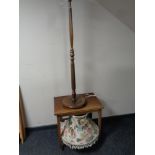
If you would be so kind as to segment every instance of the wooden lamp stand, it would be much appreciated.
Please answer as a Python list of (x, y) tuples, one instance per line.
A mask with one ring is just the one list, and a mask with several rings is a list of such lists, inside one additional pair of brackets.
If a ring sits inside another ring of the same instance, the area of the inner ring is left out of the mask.
[(70, 51), (71, 67), (71, 83), (72, 91), (72, 95), (68, 96), (63, 99), (63, 105), (66, 107), (74, 109), (83, 107), (84, 106), (86, 102), (85, 101), (85, 97), (76, 94), (76, 86), (75, 71), (74, 56), (73, 41), (74, 36), (73, 35), (73, 27), (72, 14), (72, 10), (71, 1), (73, 0), (68, 0), (69, 6), (69, 24), (70, 40)]

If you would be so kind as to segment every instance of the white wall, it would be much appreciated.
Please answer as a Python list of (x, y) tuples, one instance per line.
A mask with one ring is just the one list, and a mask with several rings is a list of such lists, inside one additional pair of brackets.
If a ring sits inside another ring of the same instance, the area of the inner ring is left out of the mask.
[(96, 0), (107, 9), (117, 18), (126, 25), (133, 31), (135, 31), (135, 0)]
[[(73, 0), (72, 6), (73, 8), (73, 17), (75, 37), (75, 49), (77, 89), (77, 93), (91, 92), (95, 92), (102, 102), (104, 101), (105, 108), (103, 116), (105, 116), (125, 114), (134, 112), (134, 32), (127, 26), (114, 16), (99, 2), (95, 0)], [(67, 23), (68, 17), (68, 11), (65, 0), (20, 0), (20, 82), (25, 108), (27, 120), (27, 126), (31, 127), (52, 124), (56, 124), (56, 119), (53, 110), (54, 110), (53, 97), (56, 96), (71, 94), (70, 83), (69, 48), (68, 27)]]

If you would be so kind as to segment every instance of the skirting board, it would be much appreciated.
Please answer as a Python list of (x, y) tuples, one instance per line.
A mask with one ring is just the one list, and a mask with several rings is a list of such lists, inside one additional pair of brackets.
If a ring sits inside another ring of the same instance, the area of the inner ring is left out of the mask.
[[(56, 129), (57, 128), (57, 124), (51, 124), (53, 125), (48, 125), (33, 127), (28, 127), (27, 126), (26, 131), (35, 131), (39, 130), (52, 129)], [(135, 115), (135, 113), (131, 113), (129, 114), (117, 115), (113, 116), (103, 117), (102, 120), (103, 122), (103, 118), (105, 120), (118, 118), (119, 116), (119, 118), (123, 117), (127, 117), (131, 115)], [(96, 123), (97, 119), (96, 118), (92, 120), (94, 120)], [(91, 118), (91, 115), (90, 116)]]

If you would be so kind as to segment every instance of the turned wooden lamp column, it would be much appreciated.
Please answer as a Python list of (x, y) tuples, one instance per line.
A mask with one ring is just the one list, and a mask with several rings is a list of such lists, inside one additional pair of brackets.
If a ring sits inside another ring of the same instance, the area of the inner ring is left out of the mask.
[(76, 94), (76, 84), (75, 71), (74, 56), (73, 41), (74, 37), (73, 32), (73, 28), (72, 13), (72, 8), (71, 4), (72, 0), (68, 0), (69, 6), (69, 25), (70, 41), (70, 57), (71, 61), (70, 59), (71, 65), (71, 79), (72, 95), (70, 96), (68, 96), (63, 99), (63, 104), (65, 107), (72, 108), (80, 108), (84, 106), (85, 104), (85, 98), (83, 96), (79, 95)]

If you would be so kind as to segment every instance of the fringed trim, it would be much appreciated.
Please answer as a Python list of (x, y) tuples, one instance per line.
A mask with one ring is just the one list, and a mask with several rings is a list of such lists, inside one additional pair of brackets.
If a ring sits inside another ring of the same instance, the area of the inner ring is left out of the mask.
[(63, 140), (63, 143), (68, 146), (72, 149), (82, 149), (90, 147), (97, 142), (99, 136), (97, 136), (94, 140), (86, 144), (80, 145), (73, 145)]

